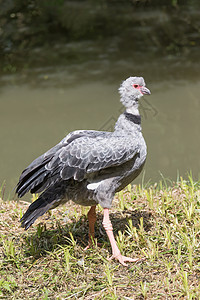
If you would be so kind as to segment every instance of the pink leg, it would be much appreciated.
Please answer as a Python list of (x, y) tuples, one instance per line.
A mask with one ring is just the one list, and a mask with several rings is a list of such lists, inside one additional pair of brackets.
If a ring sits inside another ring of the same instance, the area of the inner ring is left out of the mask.
[(95, 235), (95, 231), (94, 227), (96, 220), (96, 206), (92, 206), (89, 211), (88, 213), (89, 229), (89, 235), (88, 246), (87, 246), (83, 249), (86, 250), (92, 245), (92, 240), (94, 240)]
[(104, 212), (103, 225), (104, 229), (105, 229), (112, 247), (112, 256), (108, 259), (110, 260), (114, 258), (118, 260), (122, 265), (127, 266), (126, 261), (131, 262), (135, 262), (141, 260), (139, 259), (135, 259), (124, 256), (122, 256), (118, 247), (115, 239), (113, 233), (113, 229), (112, 224), (109, 217), (109, 210), (108, 208), (104, 208)]

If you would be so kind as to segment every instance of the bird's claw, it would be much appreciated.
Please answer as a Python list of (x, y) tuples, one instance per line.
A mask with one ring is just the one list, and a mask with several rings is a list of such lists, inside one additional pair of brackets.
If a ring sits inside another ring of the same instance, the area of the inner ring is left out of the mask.
[(97, 243), (92, 241), (90, 242), (88, 242), (88, 244), (83, 250), (85, 251), (89, 249), (90, 248), (94, 248), (94, 246), (100, 247), (103, 245), (101, 243)]
[(89, 243), (83, 250), (84, 251), (88, 250), (91, 246)]
[(136, 262), (145, 260), (145, 258), (132, 258), (121, 255), (121, 253), (117, 255), (113, 255), (109, 258), (108, 259), (109, 261), (113, 259), (117, 259), (123, 266), (129, 266), (124, 262)]

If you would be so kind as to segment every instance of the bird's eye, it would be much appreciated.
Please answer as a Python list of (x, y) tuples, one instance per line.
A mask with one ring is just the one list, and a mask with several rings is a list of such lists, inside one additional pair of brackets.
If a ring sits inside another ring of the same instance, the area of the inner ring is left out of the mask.
[(134, 88), (138, 88), (140, 86), (138, 84), (134, 84), (133, 86)]

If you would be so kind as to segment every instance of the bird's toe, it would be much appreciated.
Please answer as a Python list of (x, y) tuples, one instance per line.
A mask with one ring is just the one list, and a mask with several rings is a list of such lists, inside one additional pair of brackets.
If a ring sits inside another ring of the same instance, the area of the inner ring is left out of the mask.
[(116, 256), (112, 255), (108, 260), (116, 259), (117, 260), (124, 266), (129, 266), (125, 263), (128, 262), (137, 262), (142, 261), (146, 258), (132, 258), (124, 256), (120, 254)]

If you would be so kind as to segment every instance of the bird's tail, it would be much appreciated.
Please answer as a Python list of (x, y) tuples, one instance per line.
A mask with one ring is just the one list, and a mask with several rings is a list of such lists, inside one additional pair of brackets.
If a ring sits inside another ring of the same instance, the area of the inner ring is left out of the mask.
[(56, 207), (57, 206), (63, 201), (64, 195), (62, 187), (61, 188), (57, 190), (59, 191), (57, 193), (50, 188), (48, 189), (40, 195), (38, 199), (31, 204), (25, 213), (20, 220), (21, 224), (21, 226), (27, 230), (36, 220), (36, 219), (44, 214), (49, 210)]

